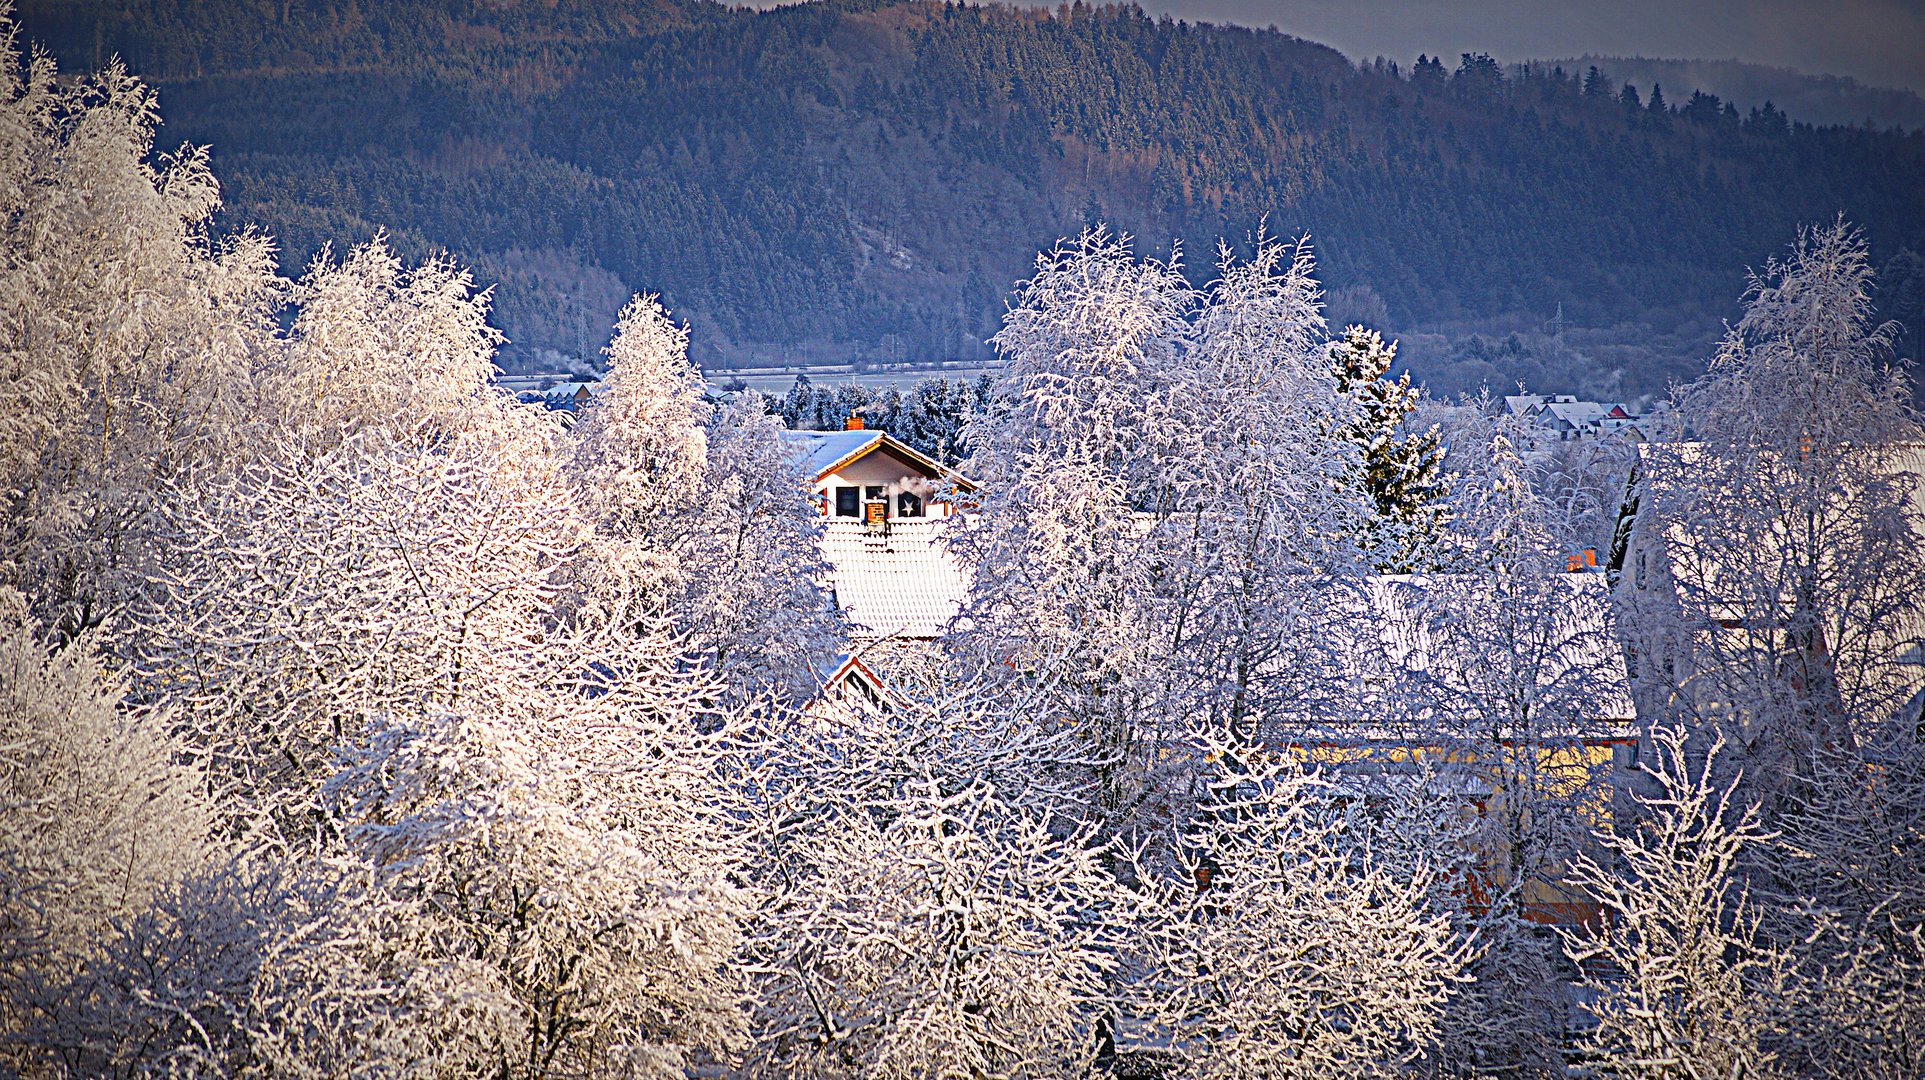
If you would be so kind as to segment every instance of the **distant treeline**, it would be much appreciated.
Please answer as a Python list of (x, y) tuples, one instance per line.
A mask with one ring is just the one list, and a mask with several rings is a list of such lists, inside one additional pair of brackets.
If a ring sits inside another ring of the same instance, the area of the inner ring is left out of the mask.
[(904, 391), (893, 386), (877, 390), (853, 383), (816, 385), (802, 375), (783, 398), (769, 400), (768, 406), (792, 430), (842, 430), (850, 418), (862, 418), (866, 427), (882, 431), (948, 465), (958, 465), (968, 456), (961, 429), (971, 416), (988, 409), (992, 379), (987, 374), (974, 379), (923, 378)]
[[(1925, 133), (1797, 124), (1776, 108), (1739, 110), (1706, 95), (1667, 98), (1560, 67), (1505, 68), (1485, 56), (1356, 67), (1334, 50), (1277, 33), (1152, 19), (1133, 7), (1034, 9), (836, 0), (758, 13), (705, 2), (400, 0), (28, 0), (21, 22), (72, 70), (118, 54), (163, 92), (164, 142), (211, 143), (230, 227), (255, 223), (278, 237), (284, 264), (296, 269), (324, 243), (358, 242), (384, 226), (406, 254), (448, 247), (490, 284), (510, 363), (594, 355), (628, 294), (649, 289), (692, 325), (694, 354), (709, 367), (753, 360), (981, 358), (1011, 290), (1038, 250), (1100, 218), (1158, 248), (1176, 238), (1194, 276), (1208, 277), (1217, 235), (1308, 232), (1315, 240), (1334, 322), (1363, 321), (1405, 340), (1401, 354), (1436, 391), (1514, 380), (1630, 398), (1698, 368), (1744, 280), (1797, 225), (1843, 214), (1866, 228), (1877, 264), (1925, 247)], [(1885, 308), (1917, 310), (1925, 276), (1897, 275)]]
[(1866, 85), (1849, 76), (1807, 74), (1788, 68), (1735, 60), (1670, 59), (1587, 55), (1581, 58), (1552, 61), (1574, 71), (1597, 67), (1604, 76), (1649, 90), (1655, 84), (1680, 103), (1695, 92), (1720, 95), (1745, 111), (1769, 103), (1794, 119), (1820, 124), (1896, 126), (1907, 129), (1925, 128), (1925, 98), (1912, 90)]

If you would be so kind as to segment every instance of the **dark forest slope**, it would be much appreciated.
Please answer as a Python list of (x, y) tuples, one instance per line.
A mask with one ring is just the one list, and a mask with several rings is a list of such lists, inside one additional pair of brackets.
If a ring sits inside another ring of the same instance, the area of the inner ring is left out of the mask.
[(498, 319), (521, 354), (593, 355), (627, 292), (652, 289), (693, 323), (702, 360), (982, 356), (1008, 290), (1043, 245), (1101, 218), (1164, 250), (1174, 236), (1201, 277), (1217, 235), (1247, 236), (1266, 215), (1271, 231), (1314, 235), (1337, 318), (1360, 318), (1404, 336), (1419, 373), (1450, 389), (1484, 378), (1607, 392), (1651, 389), (1694, 366), (1742, 290), (1744, 269), (1787, 244), (1797, 224), (1844, 213), (1866, 227), (1878, 260), (1925, 245), (1925, 135), (1788, 124), (1781, 114), (1633, 106), (1555, 70), (1505, 71), (1487, 61), (1358, 70), (1333, 50), (1278, 34), (1148, 19), (1134, 9), (1037, 11), (931, 4), (829, 3), (756, 14), (692, 0), (137, 0), (107, 3), (34, 1), (20, 10), (28, 36), (49, 43), (70, 70), (118, 52), (162, 91), (163, 141), (211, 142), (231, 221), (263, 224), (296, 267), (324, 241), (352, 242), (385, 225), (404, 248), (449, 247), (498, 285)]

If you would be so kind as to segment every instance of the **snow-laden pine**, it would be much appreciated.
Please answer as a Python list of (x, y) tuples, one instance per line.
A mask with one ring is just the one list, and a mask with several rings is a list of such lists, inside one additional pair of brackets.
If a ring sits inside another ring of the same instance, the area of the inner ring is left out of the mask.
[(1396, 341), (1386, 343), (1377, 331), (1355, 325), (1346, 327), (1326, 351), (1340, 396), (1348, 399), (1351, 413), (1340, 430), (1361, 449), (1362, 463), (1354, 482), (1368, 494), (1375, 511), (1360, 538), (1374, 567), (1385, 572), (1416, 572), (1432, 568), (1438, 556), (1433, 549), (1449, 513), (1440, 432), (1435, 424), (1423, 431), (1413, 430), (1411, 419), (1422, 399), (1422, 389), (1412, 385), (1408, 369), (1394, 381), (1387, 377), (1396, 355)]

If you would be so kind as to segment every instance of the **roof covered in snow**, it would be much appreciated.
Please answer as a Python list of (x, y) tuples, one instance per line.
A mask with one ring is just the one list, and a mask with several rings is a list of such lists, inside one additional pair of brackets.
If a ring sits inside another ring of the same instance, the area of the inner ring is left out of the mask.
[(1434, 694), (1499, 697), (1502, 679), (1491, 656), (1504, 649), (1521, 649), (1527, 670), (1511, 673), (1531, 684), (1531, 693), (1545, 703), (1560, 703), (1564, 721), (1610, 725), (1632, 721), (1636, 715), (1622, 652), (1613, 633), (1609, 581), (1600, 573), (1566, 573), (1501, 588), (1492, 579), (1473, 575), (1381, 575), (1368, 579), (1368, 596), (1376, 629), (1388, 659)]
[(1576, 428), (1593, 424), (1604, 418), (1610, 410), (1611, 406), (1592, 401), (1575, 401), (1571, 402), (1550, 402), (1542, 406), (1542, 411)]
[(866, 452), (886, 437), (882, 430), (828, 431), (781, 431), (783, 442), (801, 455), (799, 463), (811, 480), (817, 479), (849, 460)]
[(943, 548), (939, 534), (941, 519), (892, 521), (886, 532), (872, 530), (859, 521), (831, 519), (825, 522), (821, 551), (832, 568), (829, 577), (836, 601), (863, 638), (899, 637), (930, 640), (943, 634), (958, 611), (967, 591), (967, 578), (958, 562)]
[[(1798, 578), (1788, 567), (1798, 557), (1782, 549), (1782, 527), (1766, 514), (1750, 529), (1687, 528), (1678, 522), (1696, 513), (1691, 503), (1713, 463), (1708, 450), (1699, 443), (1642, 444), (1630, 521), (1619, 521), (1621, 545), (1613, 554), (1622, 593), (1631, 604), (1646, 590), (1656, 590), (1717, 627), (1699, 627), (1700, 635), (1724, 634), (1734, 647), (1761, 641), (1781, 642), (1799, 601), (1791, 586)], [(1853, 588), (1847, 566), (1826, 566), (1831, 583), (1821, 594), (1818, 614), (1829, 659), (1870, 701), (1877, 693), (1905, 701), (1909, 710), (1925, 701), (1925, 608), (1893, 589), (1898, 576), (1872, 573)], [(1815, 520), (1838, 552), (1851, 552), (1850, 544), (1840, 539), (1868, 525), (1864, 515), (1890, 498), (1910, 503), (1885, 523), (1912, 530), (1914, 535), (1896, 546), (1901, 550), (1925, 542), (1925, 443), (1872, 448), (1877, 457), (1865, 463), (1898, 489), (1870, 497), (1860, 484), (1833, 486), (1829, 504)], [(1773, 454), (1762, 454), (1748, 467), (1768, 485)], [(1689, 650), (1680, 650), (1675, 660), (1690, 662)], [(1669, 612), (1670, 600), (1657, 608)]]
[(780, 433), (784, 443), (800, 456), (800, 464), (812, 482), (820, 482), (829, 475), (878, 450), (885, 451), (931, 479), (946, 478), (955, 481), (964, 491), (973, 490), (974, 485), (955, 471), (880, 430), (853, 430), (831, 431), (791, 430)]

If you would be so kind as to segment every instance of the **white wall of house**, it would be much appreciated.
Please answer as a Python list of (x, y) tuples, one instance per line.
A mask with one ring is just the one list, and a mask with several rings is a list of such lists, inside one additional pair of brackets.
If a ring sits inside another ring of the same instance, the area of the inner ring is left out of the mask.
[[(880, 498), (887, 503), (887, 517), (892, 520), (905, 517), (946, 517), (954, 510), (949, 502), (936, 500), (936, 485), (916, 464), (901, 459), (884, 447), (870, 452), (836, 471), (819, 478), (813, 491), (829, 516), (862, 518), (862, 504)], [(838, 513), (848, 505), (838, 500), (838, 491), (845, 488), (857, 489), (857, 502), (854, 514)], [(918, 513), (904, 514), (903, 493), (914, 496)]]

